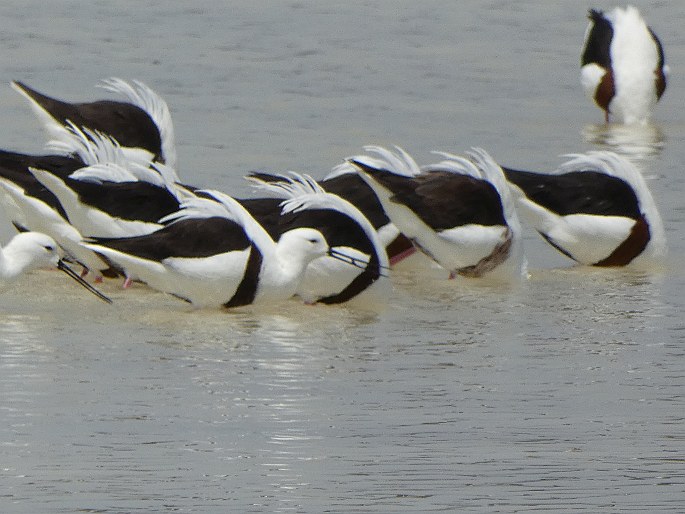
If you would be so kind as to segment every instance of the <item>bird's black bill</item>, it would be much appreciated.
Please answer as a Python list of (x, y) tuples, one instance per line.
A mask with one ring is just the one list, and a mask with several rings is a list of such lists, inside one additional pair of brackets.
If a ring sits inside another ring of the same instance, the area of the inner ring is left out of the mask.
[(64, 272), (76, 281), (83, 287), (102, 300), (110, 304), (113, 303), (111, 299), (99, 291), (90, 284), (85, 280), (77, 273), (67, 266), (67, 265), (62, 259), (58, 263), (58, 269)]
[[(331, 248), (328, 252), (328, 255), (331, 257), (351, 265), (360, 269), (366, 269), (369, 263), (368, 262), (348, 255)], [(380, 275), (385, 277), (389, 276), (387, 274), (383, 274), (382, 270), (388, 270), (388, 268), (384, 266), (379, 265), (380, 271), (381, 269)]]

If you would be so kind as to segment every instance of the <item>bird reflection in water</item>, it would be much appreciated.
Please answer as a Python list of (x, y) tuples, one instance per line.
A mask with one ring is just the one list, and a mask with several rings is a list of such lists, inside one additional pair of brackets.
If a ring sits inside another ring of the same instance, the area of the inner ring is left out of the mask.
[(607, 123), (609, 124), (590, 124), (583, 127), (582, 135), (587, 142), (598, 146), (598, 149), (613, 151), (628, 158), (633, 161), (648, 161), (660, 154), (665, 145), (666, 138), (664, 133), (659, 126), (651, 123), (633, 124)]

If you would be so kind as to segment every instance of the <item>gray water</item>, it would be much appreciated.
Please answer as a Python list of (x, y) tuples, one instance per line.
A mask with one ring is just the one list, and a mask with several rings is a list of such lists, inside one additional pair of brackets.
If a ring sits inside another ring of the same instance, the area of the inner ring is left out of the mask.
[[(396, 271), (387, 308), (375, 313), (289, 302), (279, 307), (230, 311), (193, 310), (181, 302), (138, 285), (124, 292), (114, 280), (102, 287), (116, 302), (105, 306), (55, 272), (36, 272), (0, 298), (0, 512), (43, 512), (682, 512), (685, 504), (685, 443), (683, 385), (685, 375), (683, 163), (685, 159), (684, 135), (685, 2), (635, 1), (662, 39), (673, 75), (651, 124), (638, 131), (603, 127), (601, 112), (584, 97), (577, 78), (587, 5), (568, 1), (436, 1), (311, 2), (25, 1), (0, 5), (0, 67), (3, 82), (20, 79), (42, 91), (76, 102), (107, 96), (92, 86), (108, 76), (143, 80), (167, 99), (176, 125), (181, 175), (188, 182), (241, 195), (251, 194), (241, 176), (252, 169), (303, 171), (318, 177), (366, 144), (401, 145), (425, 163), (434, 149), (458, 152), (481, 145), (504, 165), (544, 171), (562, 162), (561, 154), (606, 148), (630, 155), (642, 166), (666, 224), (671, 255), (662, 268), (644, 272), (577, 268), (530, 232), (525, 236), (531, 279), (512, 289)], [(0, 147), (40, 153), (45, 138), (23, 100), (8, 87), (0, 88)], [(2, 241), (13, 233), (5, 226)]]

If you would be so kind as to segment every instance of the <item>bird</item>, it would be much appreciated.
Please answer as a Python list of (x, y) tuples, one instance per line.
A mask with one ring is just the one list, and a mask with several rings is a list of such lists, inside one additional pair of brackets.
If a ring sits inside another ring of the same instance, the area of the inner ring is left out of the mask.
[(504, 168), (505, 175), (516, 198), (521, 215), (546, 241), (563, 254), (581, 264), (604, 267), (613, 267), (653, 260), (664, 255), (667, 251), (664, 227), (655, 202), (640, 171), (628, 159), (608, 151), (593, 151), (583, 154), (569, 154), (568, 160), (551, 173), (538, 173)]
[(615, 8), (608, 12), (591, 9), (588, 16), (590, 21), (586, 33), (581, 59), (581, 83), (586, 93), (605, 113), (605, 119), (607, 123), (611, 120), (624, 124), (646, 123), (650, 117), (652, 110), (666, 89), (669, 68), (665, 63), (664, 51), (660, 40), (651, 28), (647, 26), (638, 9), (632, 6)]
[(178, 210), (183, 195), (193, 193), (178, 184), (178, 176), (173, 168), (157, 162), (129, 160), (117, 143), (108, 136), (86, 130), (87, 136), (80, 131), (79, 142), (87, 148), (94, 147), (81, 158), (85, 165), (66, 175), (62, 172), (30, 166), (28, 171), (43, 186), (57, 198), (69, 221), (85, 236), (102, 237), (123, 237), (150, 233), (160, 228), (159, 219)]
[[(32, 175), (52, 193), (56, 196), (70, 223), (79, 230), (84, 237), (123, 237), (148, 234), (164, 226), (158, 220), (178, 210), (181, 200), (167, 189), (144, 181), (134, 181), (114, 182), (87, 180), (83, 178), (88, 169), (79, 170), (67, 178), (63, 178), (46, 170), (30, 168)], [(114, 165), (107, 168), (117, 169)]]
[(357, 167), (361, 176), (375, 191), (387, 214), (400, 231), (411, 240), (418, 249), (448, 271), (450, 278), (460, 276), (476, 278), (486, 276), (503, 280), (520, 279), (526, 271), (521, 239), (521, 231), (514, 205), (501, 169), (486, 151), (475, 148), (462, 157), (440, 151), (443, 161), (420, 168), (409, 154), (397, 146), (394, 153), (381, 147), (367, 146), (365, 150), (376, 155), (372, 157), (365, 155), (352, 157), (348, 160)]
[(22, 232), (14, 236), (4, 247), (0, 248), (0, 290), (7, 289), (21, 277), (32, 270), (44, 268), (55, 268), (64, 272), (89, 291), (105, 302), (112, 304), (112, 300), (90, 285), (69, 267), (60, 256), (58, 246), (54, 239), (45, 234), (37, 232)]
[(64, 137), (68, 122), (80, 128), (84, 127), (111, 136), (131, 155), (142, 155), (177, 169), (177, 156), (173, 124), (169, 108), (165, 100), (144, 83), (136, 80), (128, 82), (118, 78), (110, 78), (102, 81), (98, 86), (108, 91), (124, 96), (126, 101), (103, 100), (72, 103), (47, 96), (33, 89), (21, 81), (13, 81), (11, 86), (29, 101), (31, 107), (51, 137), (58, 140)]
[[(412, 244), (395, 226), (387, 216), (374, 192), (356, 172), (356, 168), (348, 163), (348, 161), (334, 167), (318, 184), (325, 191), (336, 195), (354, 205), (372, 225), (378, 233), (380, 240), (385, 248), (391, 265), (395, 265), (415, 252), (415, 248)], [(271, 199), (247, 199), (240, 201), (254, 214), (273, 212), (279, 213), (272, 208), (273, 204), (268, 201)], [(282, 182), (282, 175), (263, 172), (253, 172), (246, 177), (264, 183), (271, 181)], [(269, 226), (268, 220), (259, 220)], [(278, 220), (278, 216), (270, 216)]]
[(117, 239), (97, 239), (83, 242), (83, 246), (100, 255), (113, 265), (160, 291), (169, 293), (198, 307), (218, 307), (231, 308), (254, 304), (267, 304), (286, 300), (295, 294), (307, 264), (316, 258), (328, 254), (352, 263), (351, 259), (332, 251), (320, 231), (310, 228), (299, 228), (287, 231), (276, 242), (236, 200), (222, 192), (214, 190), (200, 190), (200, 195), (186, 199), (178, 212), (166, 217), (167, 226), (148, 235)]
[(358, 306), (376, 307), (383, 304), (389, 294), (391, 286), (388, 277), (389, 263), (386, 251), (373, 225), (355, 205), (335, 194), (325, 191), (322, 185), (309, 176), (292, 172), (288, 175), (269, 176), (265, 182), (253, 175), (249, 176), (259, 189), (285, 200), (278, 200), (283, 209), (279, 217), (261, 222), (274, 237), (298, 227), (311, 227), (320, 231), (334, 251), (343, 253), (356, 261), (356, 268), (327, 255), (318, 258), (309, 263), (297, 291), (298, 295), (307, 303), (339, 304), (352, 301)]

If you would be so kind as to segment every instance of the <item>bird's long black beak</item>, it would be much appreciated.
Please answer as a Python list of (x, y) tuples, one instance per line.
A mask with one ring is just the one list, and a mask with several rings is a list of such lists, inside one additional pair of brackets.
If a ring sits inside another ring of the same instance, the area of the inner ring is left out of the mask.
[(90, 284), (77, 273), (70, 268), (61, 258), (58, 262), (57, 268), (65, 273), (76, 281), (82, 286), (102, 300), (110, 304), (113, 303), (111, 299), (99, 291)]
[[(368, 262), (362, 260), (346, 254), (337, 250), (330, 248), (327, 254), (331, 257), (351, 265), (360, 269), (364, 269), (368, 266)], [(385, 276), (382, 271), (389, 269), (384, 266), (379, 266), (381, 275), (387, 277), (387, 273)]]

